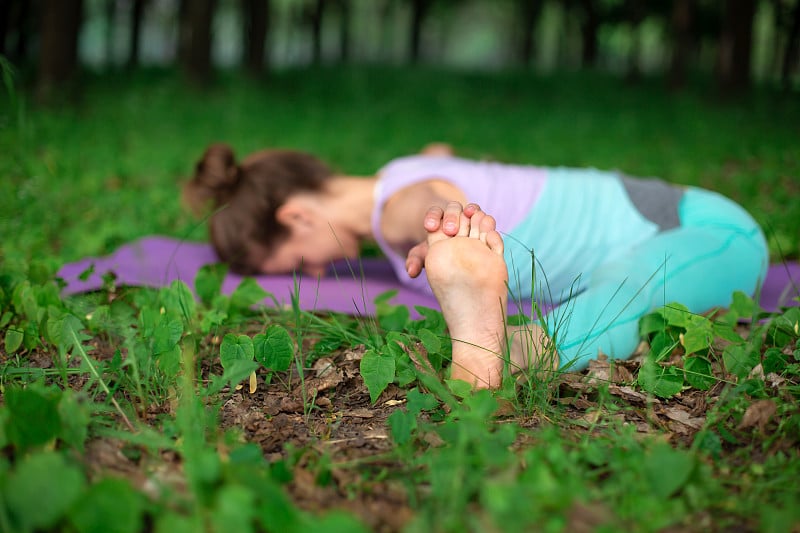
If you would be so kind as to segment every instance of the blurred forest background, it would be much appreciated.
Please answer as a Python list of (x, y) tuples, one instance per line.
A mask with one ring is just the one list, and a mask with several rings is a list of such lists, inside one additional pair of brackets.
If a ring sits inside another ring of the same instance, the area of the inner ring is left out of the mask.
[(800, 0), (1, 0), (0, 5), (0, 52), (35, 84), (40, 97), (74, 80), (83, 69), (103, 70), (150, 66), (178, 66), (195, 81), (208, 82), (217, 68), (243, 67), (259, 77), (279, 68), (319, 64), (422, 64), (440, 67), (484, 70), (531, 69), (541, 72), (587, 69), (609, 71), (633, 81), (644, 75), (662, 75), (671, 88), (680, 88), (693, 73), (707, 74), (726, 93), (746, 90), (754, 84), (779, 84), (787, 90), (797, 89), (800, 77)]
[(196, 240), (206, 239), (205, 223), (192, 218), (180, 205), (180, 189), (204, 148), (211, 142), (227, 141), (240, 156), (270, 145), (310, 151), (345, 173), (370, 175), (392, 158), (415, 152), (428, 141), (449, 141), (466, 157), (534, 164), (619, 169), (636, 176), (653, 176), (719, 191), (744, 205), (765, 228), (774, 260), (800, 255), (800, 0), (0, 0), (0, 64), (5, 95), (0, 99), (0, 264), (25, 266), (44, 257), (56, 263), (108, 252), (138, 237), (157, 233)]

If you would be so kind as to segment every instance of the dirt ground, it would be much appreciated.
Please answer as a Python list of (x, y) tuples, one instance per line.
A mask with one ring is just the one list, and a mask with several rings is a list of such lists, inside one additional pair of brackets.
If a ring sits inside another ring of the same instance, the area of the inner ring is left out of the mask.
[[(398, 531), (414, 516), (404, 487), (395, 477), (377, 475), (382, 470), (400, 470), (390, 453), (392, 442), (386, 421), (394, 410), (404, 405), (406, 391), (391, 384), (374, 405), (359, 373), (359, 363), (365, 349), (358, 348), (337, 352), (316, 362), (303, 379), (285, 374), (277, 376), (267, 385), (260, 374), (254, 393), (246, 383), (232, 391), (228, 390), (219, 417), (222, 430), (235, 429), (246, 441), (258, 444), (269, 462), (292, 457), (292, 481), (287, 485), (291, 498), (300, 508), (310, 511), (342, 509), (352, 512), (374, 531)], [(601, 415), (616, 417), (622, 422), (634, 425), (641, 435), (658, 432), (675, 444), (689, 445), (697, 431), (703, 427), (707, 410), (724, 385), (720, 383), (709, 391), (689, 389), (668, 400), (654, 398), (636, 390), (633, 385), (639, 366), (638, 358), (611, 366), (606, 360), (595, 361), (586, 372), (563, 374), (553, 386), (558, 388), (555, 401), (560, 403), (564, 416), (578, 422), (571, 427), (590, 427)], [(134, 457), (125, 443), (108, 439), (95, 439), (89, 443), (86, 458), (91, 473), (119, 473), (147, 492), (148, 479), (155, 475), (162, 481), (178, 487), (183, 484), (179, 457), (172, 452), (163, 452), (160, 458)], [(742, 427), (764, 427), (774, 412), (774, 403), (755, 402), (742, 421)], [(597, 410), (598, 386), (608, 382), (607, 391), (624, 407), (611, 414)], [(533, 414), (507, 409), (502, 415), (529, 429), (548, 422)], [(217, 363), (204, 362), (204, 371), (222, 372)], [(325, 458), (327, 468), (319, 469), (319, 458)], [(321, 484), (319, 477), (323, 469), (327, 476)], [(162, 406), (155, 411), (169, 410), (170, 406)], [(49, 361), (38, 361), (47, 367)]]

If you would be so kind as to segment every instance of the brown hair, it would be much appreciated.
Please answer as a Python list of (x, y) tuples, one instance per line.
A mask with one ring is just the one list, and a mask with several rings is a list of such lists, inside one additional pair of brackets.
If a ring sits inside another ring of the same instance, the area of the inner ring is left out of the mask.
[(288, 229), (276, 220), (276, 211), (291, 195), (299, 192), (320, 190), (332, 173), (325, 164), (310, 154), (288, 150), (263, 150), (252, 154), (237, 164), (233, 150), (226, 144), (212, 144), (206, 150), (201, 160), (197, 162), (193, 179), (185, 185), (184, 199), (196, 214), (200, 215), (213, 208), (209, 223), (210, 239), (220, 259), (230, 265), (231, 270), (243, 274), (255, 274), (269, 249), (288, 236)]

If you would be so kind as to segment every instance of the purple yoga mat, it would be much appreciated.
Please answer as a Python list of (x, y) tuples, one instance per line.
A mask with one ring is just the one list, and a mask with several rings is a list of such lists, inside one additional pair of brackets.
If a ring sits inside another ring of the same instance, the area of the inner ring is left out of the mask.
[[(85, 259), (64, 265), (57, 275), (66, 282), (65, 295), (99, 290), (103, 285), (103, 274), (114, 272), (117, 285), (159, 287), (167, 286), (175, 280), (182, 280), (193, 289), (196, 274), (203, 265), (217, 262), (217, 258), (210, 244), (189, 242), (153, 235), (122, 246), (109, 256)], [(374, 315), (374, 298), (387, 291), (398, 291), (390, 302), (408, 306), (415, 317), (414, 306), (418, 305), (438, 309), (438, 303), (432, 296), (411, 290), (400, 284), (387, 261), (380, 259), (362, 259), (351, 264), (352, 268), (341, 262), (332, 265), (327, 276), (320, 278), (298, 277), (300, 308), (307, 310), (333, 311), (357, 315)], [(800, 297), (800, 263), (785, 263), (770, 266), (760, 297), (760, 304), (765, 310), (774, 311), (783, 306), (799, 305), (795, 298)], [(296, 280), (290, 275), (260, 275), (253, 278), (282, 305), (290, 305)], [(222, 289), (225, 294), (230, 294), (242, 280), (242, 276), (229, 273), (225, 278)], [(530, 313), (531, 304), (526, 302), (509, 302), (509, 314)], [(84, 281), (79, 276), (93, 265), (93, 271)], [(266, 299), (265, 304), (272, 305), (273, 299)]]
[[(210, 244), (181, 241), (166, 237), (155, 236), (144, 238), (122, 246), (109, 256), (95, 258), (88, 258), (63, 266), (57, 275), (66, 281), (65, 295), (99, 290), (103, 285), (103, 274), (114, 272), (117, 285), (157, 287), (166, 286), (176, 280), (181, 280), (194, 290), (194, 277), (203, 265), (219, 262)], [(350, 264), (339, 262), (331, 266), (327, 275), (321, 278), (299, 276), (297, 280), (291, 275), (265, 275), (253, 276), (259, 285), (274, 297), (280, 305), (290, 305), (296, 282), (299, 286), (298, 295), (300, 307), (306, 310), (333, 311), (357, 315), (375, 315), (374, 299), (388, 290), (398, 290), (391, 303), (406, 305), (413, 311), (413, 306), (418, 305), (439, 309), (434, 297), (401, 286), (387, 261), (380, 259), (364, 259)], [(244, 277), (228, 272), (222, 287), (223, 294), (231, 294)], [(81, 274), (93, 266), (93, 272), (84, 280), (80, 279)], [(269, 298), (264, 303), (272, 306), (275, 301)]]

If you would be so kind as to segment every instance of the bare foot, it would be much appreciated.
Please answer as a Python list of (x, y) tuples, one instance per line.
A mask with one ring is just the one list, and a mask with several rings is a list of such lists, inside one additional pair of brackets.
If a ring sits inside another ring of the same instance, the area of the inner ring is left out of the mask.
[(507, 301), (507, 268), (503, 256), (503, 240), (495, 228), (495, 220), (490, 216), (480, 211), (468, 217), (462, 213), (457, 235), (450, 237), (441, 229), (429, 234), (427, 255), (424, 262), (428, 280), (441, 307), (453, 341), (453, 360), (450, 378), (464, 380), (478, 388), (495, 388), (500, 387), (506, 348), (505, 316)]

